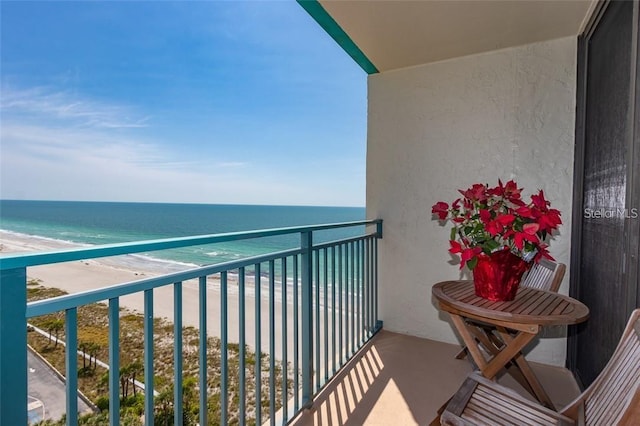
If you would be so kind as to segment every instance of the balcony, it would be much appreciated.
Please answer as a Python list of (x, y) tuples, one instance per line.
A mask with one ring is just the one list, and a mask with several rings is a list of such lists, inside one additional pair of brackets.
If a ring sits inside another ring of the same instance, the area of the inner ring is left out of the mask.
[[(122, 423), (123, 381), (132, 380), (122, 371), (129, 354), (123, 354), (122, 340), (129, 311), (122, 309), (121, 298), (139, 296), (143, 307), (141, 349), (141, 379), (130, 385), (144, 393), (144, 424), (165, 424), (168, 411), (174, 424), (391, 424), (425, 424), (433, 419), (438, 408), (448, 399), (471, 370), (471, 363), (454, 359), (459, 346), (383, 331), (378, 317), (377, 242), (382, 236), (382, 224), (379, 220), (141, 242), (46, 253), (1, 256), (2, 347), (19, 348), (1, 353), (0, 370), (3, 390), (1, 398), (1, 424), (27, 424), (27, 377), (26, 324), (41, 316), (56, 313), (64, 316), (64, 352), (66, 376), (64, 396), (67, 425), (79, 424), (79, 372), (86, 371), (86, 346), (78, 336), (83, 324), (80, 309), (100, 301), (108, 319), (108, 385), (108, 418), (111, 426)], [(290, 250), (184, 271), (26, 303), (27, 268), (40, 265), (284, 234), (300, 234), (300, 246)], [(563, 369), (538, 364), (533, 367), (556, 404), (561, 407), (580, 391), (570, 373)], [(172, 304), (170, 393), (162, 382), (158, 331), (170, 324), (153, 316)], [(359, 235), (338, 241), (314, 243), (314, 234), (339, 227), (355, 228)], [(212, 282), (219, 292), (219, 300), (207, 300)], [(499, 380), (518, 390), (518, 385), (506, 375)], [(219, 351), (219, 357), (212, 361), (211, 351)], [(184, 327), (196, 321), (197, 327)]]

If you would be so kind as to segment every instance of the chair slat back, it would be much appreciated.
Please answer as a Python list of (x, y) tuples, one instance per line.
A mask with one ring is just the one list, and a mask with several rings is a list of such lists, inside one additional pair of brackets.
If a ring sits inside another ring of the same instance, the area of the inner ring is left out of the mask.
[(537, 289), (557, 292), (564, 276), (567, 267), (561, 263), (556, 263), (544, 258), (537, 263), (535, 263), (524, 278), (521, 284), (524, 286)]
[(584, 393), (584, 409), (586, 425), (617, 424), (630, 408), (632, 402), (640, 391), (640, 309), (636, 309), (633, 313), (618, 345), (609, 362), (594, 382)]

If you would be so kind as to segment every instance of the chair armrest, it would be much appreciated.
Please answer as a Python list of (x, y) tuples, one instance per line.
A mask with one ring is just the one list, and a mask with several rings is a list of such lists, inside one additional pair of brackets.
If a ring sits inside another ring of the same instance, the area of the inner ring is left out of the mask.
[(441, 417), (441, 424), (455, 426), (502, 424), (525, 425), (575, 425), (574, 420), (527, 399), (512, 390), (486, 379), (477, 372), (470, 374), (457, 392), (450, 401)]

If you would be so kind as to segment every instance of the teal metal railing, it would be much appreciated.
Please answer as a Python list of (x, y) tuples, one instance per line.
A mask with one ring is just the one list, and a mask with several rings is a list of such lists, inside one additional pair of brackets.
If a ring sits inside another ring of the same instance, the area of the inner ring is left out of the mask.
[[(74, 426), (78, 421), (78, 308), (97, 302), (108, 302), (109, 423), (116, 426), (120, 420), (120, 297), (142, 292), (144, 311), (144, 406), (145, 424), (154, 425), (154, 290), (167, 286), (173, 286), (174, 358), (173, 390), (174, 424), (183, 424), (183, 284), (196, 279), (198, 295), (199, 370), (198, 381), (199, 425), (228, 424), (231, 420), (238, 424), (286, 423), (302, 409), (310, 405), (314, 396), (381, 326), (377, 309), (377, 240), (382, 237), (382, 220), (274, 229), (108, 245), (51, 252), (0, 256), (0, 425), (27, 425), (27, 319), (63, 311), (65, 321), (66, 423)], [(199, 245), (296, 233), (300, 235), (300, 246), (292, 249), (110, 286), (94, 290), (27, 303), (27, 268), (34, 266)], [(209, 398), (207, 343), (210, 333), (220, 337), (220, 381), (215, 393), (219, 396), (220, 418), (208, 418)], [(360, 226), (358, 236), (314, 245), (314, 235), (320, 231)], [(237, 336), (238, 389), (229, 389), (229, 356), (230, 332)], [(229, 326), (229, 276), (237, 277), (237, 330)], [(217, 276), (220, 284), (220, 301), (207, 301), (208, 280)], [(208, 330), (209, 305), (219, 303), (219, 330)], [(229, 412), (229, 391), (237, 392), (238, 412)], [(247, 392), (249, 371), (253, 373), (253, 392)], [(248, 347), (255, 352), (254, 359), (247, 359)], [(265, 353), (269, 355), (268, 367), (261, 361)], [(249, 312), (253, 317), (253, 325), (247, 319)]]

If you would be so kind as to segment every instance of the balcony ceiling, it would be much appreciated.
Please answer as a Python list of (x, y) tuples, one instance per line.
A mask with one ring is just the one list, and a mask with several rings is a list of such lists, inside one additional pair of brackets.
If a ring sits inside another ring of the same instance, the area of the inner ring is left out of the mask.
[(561, 0), (555, 1), (533, 0), (479, 0), (465, 1), (449, 0), (405, 1), (401, 0), (381, 1), (319, 0), (321, 5), (376, 68), (381, 72), (472, 54), (580, 34), (596, 3), (591, 0)]

